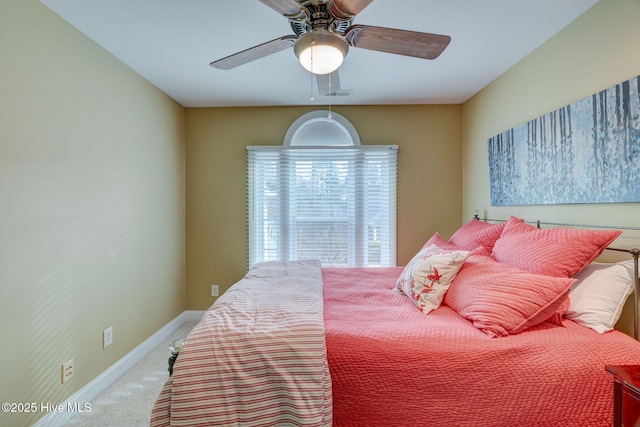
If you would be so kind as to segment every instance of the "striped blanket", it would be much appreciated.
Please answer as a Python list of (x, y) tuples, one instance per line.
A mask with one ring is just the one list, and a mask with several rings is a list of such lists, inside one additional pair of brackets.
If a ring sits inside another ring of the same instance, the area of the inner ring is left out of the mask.
[(169, 378), (155, 403), (150, 426), (215, 426), (260, 425), (330, 426), (332, 422), (332, 397), (331, 380), (327, 363), (323, 317), (323, 285), (320, 261), (261, 262), (250, 270), (244, 278), (224, 293), (206, 313), (187, 338), (174, 367), (173, 375)]

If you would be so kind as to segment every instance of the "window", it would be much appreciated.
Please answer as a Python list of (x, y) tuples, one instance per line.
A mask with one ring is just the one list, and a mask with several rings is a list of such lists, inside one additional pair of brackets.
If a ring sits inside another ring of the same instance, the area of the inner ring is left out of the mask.
[(294, 123), (287, 134), (284, 145), (276, 147), (248, 147), (249, 255), (250, 266), (260, 261), (306, 259), (321, 259), (323, 266), (395, 266), (396, 192), (396, 172), (397, 146), (360, 146), (356, 131), (342, 116), (334, 114), (328, 119), (326, 112), (316, 112), (306, 115)]

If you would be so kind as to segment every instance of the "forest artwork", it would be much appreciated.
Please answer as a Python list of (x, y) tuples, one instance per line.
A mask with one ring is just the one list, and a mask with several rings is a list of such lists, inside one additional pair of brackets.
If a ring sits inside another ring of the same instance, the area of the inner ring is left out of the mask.
[(491, 201), (492, 206), (591, 203), (640, 202), (640, 76), (638, 76), (493, 137), (488, 140)]

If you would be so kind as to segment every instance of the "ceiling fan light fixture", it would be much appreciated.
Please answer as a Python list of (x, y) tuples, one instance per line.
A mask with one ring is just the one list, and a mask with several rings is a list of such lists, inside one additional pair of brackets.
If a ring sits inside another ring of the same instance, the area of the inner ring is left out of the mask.
[(339, 68), (348, 52), (349, 45), (343, 37), (327, 30), (313, 30), (300, 37), (294, 46), (294, 51), (300, 62), (303, 67), (312, 73), (317, 74), (327, 74), (332, 72)]

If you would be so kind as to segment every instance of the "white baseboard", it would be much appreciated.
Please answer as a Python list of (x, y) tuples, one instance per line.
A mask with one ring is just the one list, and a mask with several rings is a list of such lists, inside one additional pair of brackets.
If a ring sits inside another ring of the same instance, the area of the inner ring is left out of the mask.
[[(198, 322), (204, 313), (204, 311), (192, 310), (186, 310), (122, 358), (64, 402), (61, 406), (65, 408), (72, 407), (78, 407), (82, 408), (86, 402), (90, 402), (97, 397), (119, 378), (141, 360), (181, 326), (187, 322)], [(70, 419), (75, 414), (70, 411), (62, 411), (60, 412), (51, 412), (36, 423), (33, 427), (54, 427), (62, 425)]]

